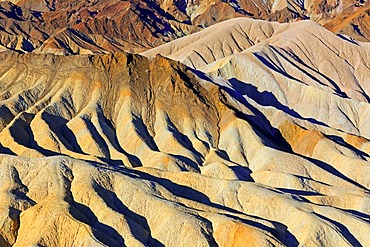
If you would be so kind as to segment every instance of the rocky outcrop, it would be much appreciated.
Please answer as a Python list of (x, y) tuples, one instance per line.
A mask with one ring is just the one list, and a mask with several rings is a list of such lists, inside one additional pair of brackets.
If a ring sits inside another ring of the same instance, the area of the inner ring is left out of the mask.
[[(300, 33), (299, 26), (238, 19), (224, 24), (219, 36), (205, 31), (145, 53), (147, 57), (128, 53), (76, 56), (63, 56), (31, 53), (22, 55), (10, 52), (0, 53), (1, 114), (0, 197), (0, 244), (6, 246), (107, 246), (290, 246), (303, 245), (352, 246), (369, 245), (369, 178), (363, 175), (369, 172), (369, 139), (366, 73), (368, 48), (366, 43), (351, 43), (327, 32), (319, 25)], [(311, 37), (308, 45), (315, 46), (324, 58), (333, 52), (330, 45), (344, 47), (330, 70), (319, 71), (323, 59), (298, 42), (302, 36)], [(218, 52), (217, 44), (224, 44), (224, 55), (207, 52), (206, 46)], [(165, 57), (172, 57), (181, 61), (194, 61), (190, 67)], [(344, 72), (346, 85), (332, 76)], [(346, 69), (350, 65), (361, 69), (361, 75)], [(186, 57), (193, 50), (199, 53), (193, 58)], [(253, 33), (247, 31), (250, 26), (257, 27)], [(197, 38), (202, 33), (208, 40)], [(360, 64), (355, 56), (363, 56)], [(193, 45), (184, 48), (184, 41)], [(283, 36), (285, 46), (279, 43)]]

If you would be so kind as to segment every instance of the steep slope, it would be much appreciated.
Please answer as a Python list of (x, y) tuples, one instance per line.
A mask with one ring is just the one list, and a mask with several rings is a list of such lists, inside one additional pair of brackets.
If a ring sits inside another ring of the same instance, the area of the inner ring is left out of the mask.
[[(346, 246), (369, 245), (369, 178), (363, 175), (369, 172), (370, 144), (365, 121), (353, 122), (353, 130), (344, 123), (336, 130), (326, 118), (316, 120), (288, 108), (288, 102), (306, 98), (323, 103), (316, 109), (327, 112), (339, 106), (347, 117), (367, 118), (369, 106), (359, 98), (345, 99), (328, 91), (310, 86), (314, 93), (300, 93), (300, 83), (286, 76), (286, 80), (265, 80), (265, 85), (289, 82), (290, 91), (278, 91), (274, 85), (273, 94), (247, 83), (234, 81), (227, 77), (239, 69), (247, 70), (237, 64), (233, 67), (229, 64), (239, 56), (228, 57), (227, 65), (208, 71), (210, 75), (158, 55), (149, 60), (143, 56), (123, 53), (68, 57), (49, 54), (24, 54), (5, 52), (0, 54), (1, 135), (0, 178), (1, 221), (0, 244), (7, 246), (45, 245), (112, 246), (242, 246), (284, 246), (307, 245)], [(256, 58), (253, 68), (260, 71), (262, 76), (279, 77)], [(250, 83), (258, 83), (260, 78), (250, 78)], [(217, 73), (224, 74), (225, 78), (214, 78)], [(332, 104), (324, 103), (328, 98)]]
[[(254, 97), (255, 103), (267, 107), (274, 107), (293, 117), (298, 121), (311, 119), (316, 121), (305, 121), (319, 129), (327, 127), (337, 130), (369, 138), (369, 129), (367, 124), (369, 115), (370, 90), (368, 80), (370, 73), (370, 55), (368, 44), (356, 42), (333, 34), (316, 24), (306, 21), (290, 24), (281, 24), (240, 18), (218, 24), (208, 29), (142, 53), (146, 56), (152, 57), (159, 53), (172, 59), (178, 60), (194, 68), (219, 78), (221, 84), (227, 85), (237, 92), (249, 97)], [(219, 30), (220, 26), (224, 28), (215, 35), (213, 30)], [(315, 107), (305, 107), (315, 103)], [(293, 89), (296, 95), (290, 95)]]

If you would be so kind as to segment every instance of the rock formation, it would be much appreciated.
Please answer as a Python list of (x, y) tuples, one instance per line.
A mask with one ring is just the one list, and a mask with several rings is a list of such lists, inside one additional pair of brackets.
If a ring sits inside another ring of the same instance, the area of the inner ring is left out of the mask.
[(80, 1), (72, 0), (66, 1), (15, 0), (11, 1), (0, 1), (0, 49), (8, 49), (22, 53), (32, 52), (39, 53), (70, 54), (92, 54), (124, 51), (133, 52), (140, 52), (170, 41), (190, 34), (222, 21), (237, 17), (244, 17), (283, 22), (290, 22), (305, 19), (310, 19), (339, 34), (346, 35), (361, 41), (370, 41), (369, 15), (370, 11), (370, 2), (361, 0), (351, 1), (347, 0), (329, 1), (325, 0), (313, 1), (284, 0), (266, 1), (259, 0), (255, 1), (211, 1), (207, 0), (199, 1), (166, 1), (108, 0)]
[[(255, 6), (248, 1), (90, 1), (21, 1), (1, 2), (2, 30), (0, 37), (4, 50), (0, 55), (0, 246), (319, 246), (370, 246), (370, 177), (370, 58), (370, 46), (367, 33), (368, 3), (344, 1), (257, 1)], [(259, 19), (284, 21), (295, 20), (288, 23), (271, 22)], [(362, 35), (353, 32), (355, 22)], [(308, 16), (313, 20), (296, 20)], [(143, 52), (134, 54), (126, 50)]]

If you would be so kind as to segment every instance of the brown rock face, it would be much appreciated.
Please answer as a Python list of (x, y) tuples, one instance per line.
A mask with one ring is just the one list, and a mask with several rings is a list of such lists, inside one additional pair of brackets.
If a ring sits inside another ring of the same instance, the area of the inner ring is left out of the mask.
[(290, 0), (266, 1), (134, 1), (111, 0), (105, 1), (28, 1), (21, 0), (10, 2), (0, 2), (0, 24), (1, 28), (0, 44), (3, 49), (8, 49), (20, 52), (28, 52), (64, 54), (91, 54), (124, 51), (139, 52), (152, 48), (177, 38), (185, 36), (222, 21), (237, 17), (245, 17), (283, 22), (288, 22), (306, 19), (310, 19), (323, 25), (333, 32), (344, 34), (361, 41), (369, 41), (369, 3), (365, 1), (299, 1)]

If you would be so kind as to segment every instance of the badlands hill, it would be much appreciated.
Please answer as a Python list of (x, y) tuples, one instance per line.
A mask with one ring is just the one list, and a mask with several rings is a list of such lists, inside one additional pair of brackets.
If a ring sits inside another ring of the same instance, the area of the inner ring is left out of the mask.
[(0, 53), (0, 160), (0, 246), (317, 246), (369, 246), (370, 218), (370, 140), (370, 45), (343, 35), (336, 35), (321, 26), (310, 21), (282, 24), (245, 18), (238, 18), (209, 27), (202, 31), (139, 54), (123, 53), (77, 56), (61, 56), (53, 54), (20, 53), (8, 51)]
[(10, 1), (0, 1), (0, 49), (5, 50), (11, 50), (23, 53), (31, 52), (40, 53), (69, 54), (92, 54), (124, 51), (135, 52), (141, 52), (178, 38), (188, 35), (222, 21), (237, 17), (245, 17), (272, 21), (289, 22), (305, 19), (309, 19), (322, 25), (331, 31), (349, 36), (361, 41), (370, 41), (370, 2), (363, 0), (310, 0), (306, 1), (298, 0), (256, 0), (252, 1), (218, 0), (187, 1), (157, 0), (138, 1), (134, 0), (125, 1), (119, 0), (99, 0), (85, 1), (71, 0), (67, 1), (47, 0), (14, 0)]

